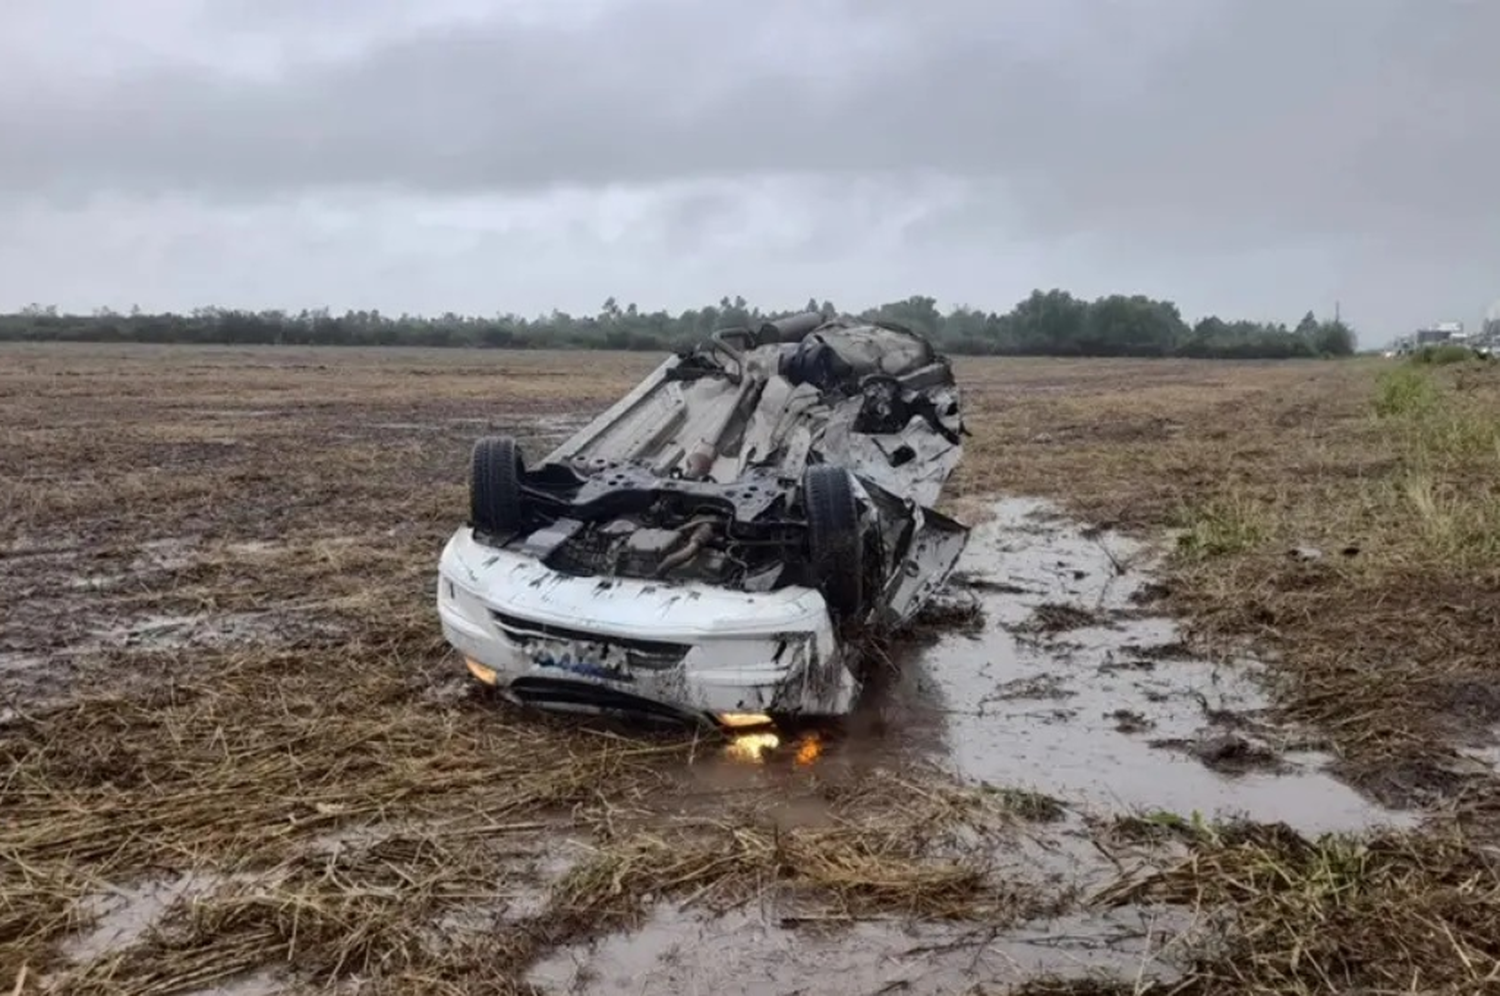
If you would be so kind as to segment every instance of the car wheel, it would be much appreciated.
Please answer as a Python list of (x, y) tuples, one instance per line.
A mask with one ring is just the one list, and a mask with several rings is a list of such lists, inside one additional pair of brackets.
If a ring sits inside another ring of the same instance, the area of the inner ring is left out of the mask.
[(523, 520), (521, 482), (524, 471), (524, 461), (515, 440), (507, 436), (483, 437), (475, 443), (471, 457), (470, 500), (471, 525), (478, 531), (500, 535), (510, 534), (520, 530)]
[(842, 467), (820, 464), (807, 467), (803, 481), (803, 497), (809, 528), (809, 552), (813, 578), (834, 616), (847, 617), (858, 612), (863, 600), (863, 548), (859, 529), (858, 510), (849, 473)]

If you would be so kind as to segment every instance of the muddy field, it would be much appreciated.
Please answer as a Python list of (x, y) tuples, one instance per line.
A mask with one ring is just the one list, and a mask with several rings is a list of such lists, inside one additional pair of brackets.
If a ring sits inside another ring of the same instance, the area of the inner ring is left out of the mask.
[(480, 695), (438, 636), (432, 594), (437, 551), (464, 513), (468, 447), (485, 431), (514, 431), (537, 456), (644, 375), (657, 356), (447, 351), (9, 346), (0, 348), (0, 987), (21, 994), (512, 993), (1168, 993), (1476, 992), (1500, 986), (1496, 650), (1500, 645), (1500, 376), (1484, 366), (1425, 371), (1376, 362), (1247, 364), (1152, 361), (960, 360), (972, 438), (946, 509), (977, 528), (950, 591), (889, 654), (891, 666), (848, 723), (726, 742), (522, 714)]

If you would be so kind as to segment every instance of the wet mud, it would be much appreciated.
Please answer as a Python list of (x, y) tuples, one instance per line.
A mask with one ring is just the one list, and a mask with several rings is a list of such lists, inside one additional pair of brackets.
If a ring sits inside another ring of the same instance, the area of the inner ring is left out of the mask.
[[(286, 581), (320, 560), (333, 572), (348, 557), (351, 574), (370, 550), (389, 546), (391, 534), (410, 527), (406, 522), (385, 520), (371, 533), (337, 531), (309, 540), (305, 535), (291, 541), (275, 528), (274, 517), (288, 510), (270, 503), (243, 520), (226, 517), (191, 532), (152, 536), (119, 529), (23, 536), (0, 548), (0, 600), (6, 623), (0, 630), (0, 723), (25, 709), (58, 703), (82, 686), (97, 691), (129, 686), (138, 678), (129, 665), (117, 666), (121, 654), (186, 655), (194, 651), (248, 647), (264, 648), (333, 647), (350, 638), (350, 629), (332, 612), (327, 592), (300, 590)], [(465, 448), (476, 435), (493, 431), (515, 434), (529, 459), (539, 459), (589, 420), (588, 413), (502, 413), (485, 418), (455, 417), (413, 422), (353, 422), (346, 437), (399, 445), (404, 438), (439, 436), (454, 448)], [(194, 417), (273, 419), (289, 415), (286, 411), (205, 410)], [(460, 681), (434, 692), (434, 701), (450, 701), (466, 687)], [(158, 446), (151, 455), (167, 464), (174, 459)], [(225, 597), (236, 587), (245, 593), (236, 599)]]
[(884, 707), (891, 720), (967, 779), (1033, 789), (1099, 811), (1155, 811), (1280, 822), (1310, 833), (1397, 822), (1395, 813), (1373, 805), (1326, 770), (1334, 759), (1309, 748), (1312, 737), (1269, 725), (1255, 661), (1209, 662), (1190, 655), (1175, 622), (1141, 609), (1151, 578), (1152, 550), (1125, 538), (1071, 524), (1042, 502), (1016, 499), (998, 503), (991, 518), (975, 530), (953, 583), (972, 592), (986, 620), (980, 633), (942, 635), (936, 645), (907, 655), (903, 683)]
[(823, 826), (831, 819), (829, 795), (873, 771), (898, 771), (920, 759), (1009, 797), (1031, 825), (995, 853), (1000, 877), (1079, 898), (1057, 915), (1003, 929), (972, 924), (920, 925), (894, 920), (805, 920), (773, 900), (718, 916), (662, 903), (634, 930), (560, 948), (535, 966), (529, 981), (556, 993), (722, 992), (935, 993), (965, 991), (979, 978), (999, 987), (1037, 977), (1175, 977), (1167, 938), (1182, 936), (1194, 927), (1192, 911), (1168, 906), (1091, 910), (1084, 900), (1118, 876), (1129, 829), (1218, 817), (1284, 823), (1307, 834), (1403, 824), (1409, 819), (1365, 800), (1326, 771), (1333, 759), (1310, 748), (1309, 737), (1270, 724), (1254, 661), (1212, 662), (1193, 656), (1175, 622), (1141, 609), (1151, 593), (1152, 550), (1105, 531), (1079, 527), (1038, 501), (1002, 500), (975, 534), (936, 618), (966, 625), (932, 627), (898, 653), (899, 677), (840, 728), (752, 734), (689, 764), (676, 803), (682, 813), (749, 799), (778, 827)]
[[(1094, 974), (1129, 975), (1151, 961), (1152, 936), (1170, 926), (1167, 920), (1131, 913), (1067, 917), (1048, 924), (1005, 931), (964, 925), (940, 926), (865, 921), (845, 926), (780, 920), (773, 911), (737, 912), (710, 920), (673, 908), (660, 908), (634, 933), (616, 935), (596, 944), (569, 946), (557, 950), (533, 969), (528, 981), (550, 993), (634, 996), (643, 993), (732, 993), (947, 994), (967, 991), (978, 977), (997, 985), (1014, 984), (1045, 972), (1060, 978), (1081, 978)], [(1181, 915), (1168, 915), (1172, 926), (1181, 926)]]
[(1001, 500), (974, 533), (943, 600), (917, 621), (923, 637), (898, 645), (895, 681), (870, 693), (859, 712), (838, 727), (749, 734), (732, 742), (719, 756), (697, 759), (690, 777), (705, 785), (771, 794), (794, 791), (809, 768), (831, 783), (878, 767), (895, 768), (920, 757), (966, 780), (1061, 799), (1078, 813), (1158, 813), (1279, 822), (1309, 834), (1405, 823), (1403, 815), (1373, 803), (1333, 776), (1333, 760), (1310, 733), (1277, 727), (1268, 717), (1268, 704), (1254, 660), (1211, 661), (1193, 656), (1176, 621), (1143, 610), (1152, 586), (1153, 550), (1124, 537), (1072, 523), (1038, 500)]
[(62, 953), (70, 962), (85, 963), (134, 943), (159, 925), (165, 914), (175, 906), (210, 894), (215, 890), (236, 879), (211, 873), (186, 873), (176, 876), (145, 879), (125, 886), (111, 885), (83, 898), (75, 907), (75, 912), (91, 926), (62, 943)]
[[(108, 884), (74, 904), (73, 914), (87, 926), (64, 940), (59, 949), (64, 961), (81, 966), (127, 949), (163, 928), (168, 914), (188, 907), (193, 901), (211, 896), (215, 891), (233, 884), (255, 882), (255, 876), (200, 872), (147, 878), (124, 885)], [(274, 996), (287, 991), (291, 984), (283, 971), (265, 969), (185, 992), (181, 996)], [(46, 976), (38, 976), (45, 984)]]

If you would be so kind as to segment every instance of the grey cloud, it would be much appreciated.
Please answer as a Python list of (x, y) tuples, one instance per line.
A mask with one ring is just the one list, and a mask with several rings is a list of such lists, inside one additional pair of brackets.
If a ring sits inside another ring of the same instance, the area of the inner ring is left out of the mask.
[(887, 23), (888, 51), (843, 52), (834, 4), (709, 5), (680, 2), (633, 3), (584, 28), (499, 22), (487, 28), (435, 31), (381, 47), (360, 60), (296, 66), (271, 85), (212, 75), (195, 66), (171, 66), (90, 92), (73, 85), (16, 92), (0, 111), (0, 122), (14, 138), (0, 162), (0, 182), (15, 191), (69, 185), (153, 192), (184, 189), (273, 191), (345, 184), (392, 184), (415, 190), (465, 191), (527, 188), (563, 183), (638, 182), (795, 169), (860, 171), (931, 165), (962, 171), (996, 169), (1018, 151), (989, 147), (997, 127), (1036, 133), (1060, 107), (988, 98), (1025, 87), (1058, 90), (1039, 76), (1047, 70), (996, 58), (982, 37), (949, 36), (923, 24)]
[[(388, 42), (358, 59), (295, 65), (273, 82), (257, 84), (179, 65), (94, 90), (46, 84), (0, 104), (0, 187), (13, 193), (104, 188), (138, 192), (271, 193), (364, 184), (434, 192), (498, 191), (797, 171), (848, 175), (925, 169), (1005, 181), (1030, 208), (1030, 223), (1059, 232), (1118, 222), (1253, 224), (1276, 211), (1280, 229), (1414, 233), (1496, 211), (1491, 165), (1500, 151), (1500, 75), (1489, 48), (1500, 29), (1500, 4), (1439, 0), (1205, 0), (1135, 4), (1136, 21), (1098, 23), (1099, 4), (1057, 4), (1067, 30), (1043, 20), (1050, 6), (959, 1), (942, 4), (705, 4), (657, 0), (617, 6), (581, 26), (496, 21)], [(840, 49), (841, 32), (854, 38), (851, 53)]]
[(1034, 285), (1163, 293), (1192, 311), (1250, 312), (1289, 320), (1340, 295), (1387, 333), (1454, 305), (1481, 308), (1500, 262), (1500, 73), (1490, 48), (1500, 31), (1500, 4), (1482, 0), (781, 0), (590, 0), (574, 3), (433, 0), (429, 4), (164, 0), (127, 9), (98, 0), (60, 0), (0, 19), (0, 214), (25, 206), (21, 244), (0, 251), (0, 305), (39, 298), (97, 303), (340, 303), (398, 309), (591, 307), (611, 293), (678, 307), (725, 293), (864, 303), (915, 293), (1003, 308)]
[(378, 307), (386, 311), (590, 311), (611, 294), (649, 308), (694, 306), (727, 294), (796, 306), (812, 295), (856, 307), (917, 293), (1006, 307), (1057, 266), (1045, 249), (1013, 242), (983, 226), (933, 241), (919, 235), (920, 222), (938, 208), (963, 202), (964, 188), (936, 177), (900, 182), (768, 178), (749, 181), (703, 181), (654, 187), (539, 193), (521, 197), (416, 197), (347, 193), (272, 199), (258, 204), (209, 204), (190, 198), (100, 197), (67, 211), (41, 205), (0, 210), (0, 311), (37, 301), (86, 310), (95, 306), (181, 308), (212, 304), (258, 307)]

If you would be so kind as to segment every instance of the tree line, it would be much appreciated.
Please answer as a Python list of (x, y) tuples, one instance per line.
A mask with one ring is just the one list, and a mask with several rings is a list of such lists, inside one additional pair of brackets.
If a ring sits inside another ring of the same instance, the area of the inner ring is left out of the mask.
[[(0, 341), (42, 341), (383, 346), (671, 350), (695, 343), (716, 329), (757, 324), (793, 313), (752, 308), (742, 297), (724, 298), (717, 304), (680, 312), (648, 311), (608, 298), (595, 315), (576, 316), (560, 311), (532, 319), (510, 314), (487, 317), (457, 315), (392, 317), (376, 311), (348, 311), (340, 315), (323, 309), (294, 312), (200, 308), (186, 314), (98, 311), (88, 315), (59, 313), (55, 307), (34, 306), (0, 317)], [(1189, 326), (1173, 302), (1136, 295), (1111, 295), (1088, 301), (1058, 289), (1036, 291), (1003, 315), (963, 306), (942, 313), (932, 297), (915, 296), (861, 312), (862, 319), (894, 321), (931, 337), (948, 353), (976, 355), (1102, 356), (1273, 359), (1351, 355), (1355, 350), (1354, 332), (1341, 320), (1320, 320), (1310, 311), (1294, 329), (1278, 323), (1206, 317)], [(805, 309), (840, 314), (832, 303), (810, 300)]]

